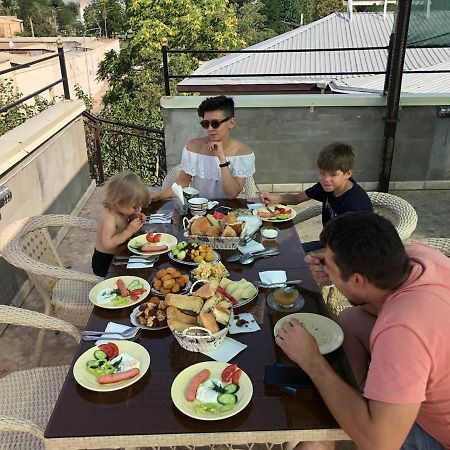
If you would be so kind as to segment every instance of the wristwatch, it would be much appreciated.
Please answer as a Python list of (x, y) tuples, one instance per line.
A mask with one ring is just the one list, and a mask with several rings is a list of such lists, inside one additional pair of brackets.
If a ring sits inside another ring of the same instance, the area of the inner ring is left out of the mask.
[(227, 161), (221, 164), (219, 164), (219, 167), (222, 168), (230, 165), (230, 161)]

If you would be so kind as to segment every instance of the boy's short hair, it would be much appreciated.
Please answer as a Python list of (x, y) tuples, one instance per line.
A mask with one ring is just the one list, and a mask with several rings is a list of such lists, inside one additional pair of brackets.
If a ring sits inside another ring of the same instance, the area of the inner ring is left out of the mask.
[(317, 161), (318, 169), (333, 173), (339, 170), (345, 173), (352, 169), (355, 156), (353, 148), (351, 145), (340, 142), (335, 142), (324, 147), (319, 153)]
[(410, 270), (411, 264), (402, 242), (393, 224), (385, 218), (372, 212), (347, 212), (336, 217), (329, 221), (320, 234), (320, 240), (322, 244), (333, 252), (334, 260), (344, 281), (348, 280), (353, 273), (358, 273), (367, 277), (369, 282), (381, 289), (393, 289), (400, 285)]
[(150, 194), (148, 189), (139, 176), (129, 171), (125, 171), (115, 175), (108, 181), (107, 185), (105, 198), (103, 202), (104, 207), (111, 210), (121, 206), (136, 206), (145, 207), (151, 202)]
[(222, 95), (221, 96), (211, 97), (206, 98), (199, 106), (197, 111), (199, 117), (204, 117), (205, 112), (217, 111), (218, 110), (224, 111), (226, 117), (234, 117), (234, 100), (230, 97)]

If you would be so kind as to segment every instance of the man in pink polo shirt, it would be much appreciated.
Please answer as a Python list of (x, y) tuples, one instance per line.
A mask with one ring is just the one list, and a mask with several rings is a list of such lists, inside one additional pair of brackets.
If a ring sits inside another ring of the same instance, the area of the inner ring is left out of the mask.
[[(344, 311), (339, 318), (345, 336), (344, 347), (357, 381), (364, 386), (363, 395), (340, 379), (319, 352), (316, 342), (298, 321), (292, 321), (281, 329), (275, 341), (312, 379), (334, 417), (360, 449), (392, 450), (396, 449), (439, 450), (450, 450), (450, 260), (441, 253), (423, 244), (403, 244), (394, 227), (389, 221), (373, 213), (358, 212), (345, 214), (334, 219), (324, 229), (320, 236), (326, 251), (304, 259), (310, 264), (316, 280), (323, 282), (328, 278), (355, 306)], [(302, 443), (298, 448), (334, 448), (332, 443)]]

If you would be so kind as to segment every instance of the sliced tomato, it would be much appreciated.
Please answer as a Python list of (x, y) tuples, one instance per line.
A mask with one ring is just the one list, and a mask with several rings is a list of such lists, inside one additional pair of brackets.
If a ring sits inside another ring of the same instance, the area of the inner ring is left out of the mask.
[(130, 292), (130, 297), (131, 295), (135, 295), (139, 296), (146, 292), (147, 290), (144, 288), (138, 288), (140, 289), (135, 289)]
[(224, 214), (217, 211), (213, 213), (213, 217), (218, 220), (224, 219), (225, 215)]
[(231, 364), (224, 369), (221, 375), (222, 381), (227, 382), (231, 382), (233, 374), (238, 368), (236, 364)]
[(147, 242), (153, 242), (153, 239), (154, 233), (150, 232), (146, 234), (146, 238)]
[(240, 378), (242, 373), (242, 370), (240, 368), (236, 368), (238, 369), (233, 372), (231, 382), (238, 385), (239, 383)]
[(153, 242), (155, 243), (159, 243), (161, 239), (161, 235), (162, 234), (158, 233), (154, 235), (153, 238)]
[(110, 360), (114, 358), (119, 354), (119, 350), (116, 344), (110, 342), (108, 343), (98, 345), (98, 349), (104, 352), (107, 356), (108, 360)]

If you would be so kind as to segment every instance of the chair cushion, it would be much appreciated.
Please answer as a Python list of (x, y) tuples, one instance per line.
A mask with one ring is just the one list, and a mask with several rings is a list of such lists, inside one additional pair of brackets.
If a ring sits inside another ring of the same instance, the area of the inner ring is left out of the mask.
[[(44, 430), (47, 424), (67, 374), (70, 366), (44, 367), (14, 372), (0, 379), (0, 415), (8, 416), (23, 420), (29, 420), (33, 422)], [(27, 433), (7, 432), (0, 432), (0, 449), (21, 449), (44, 448), (41, 441), (34, 436)]]

